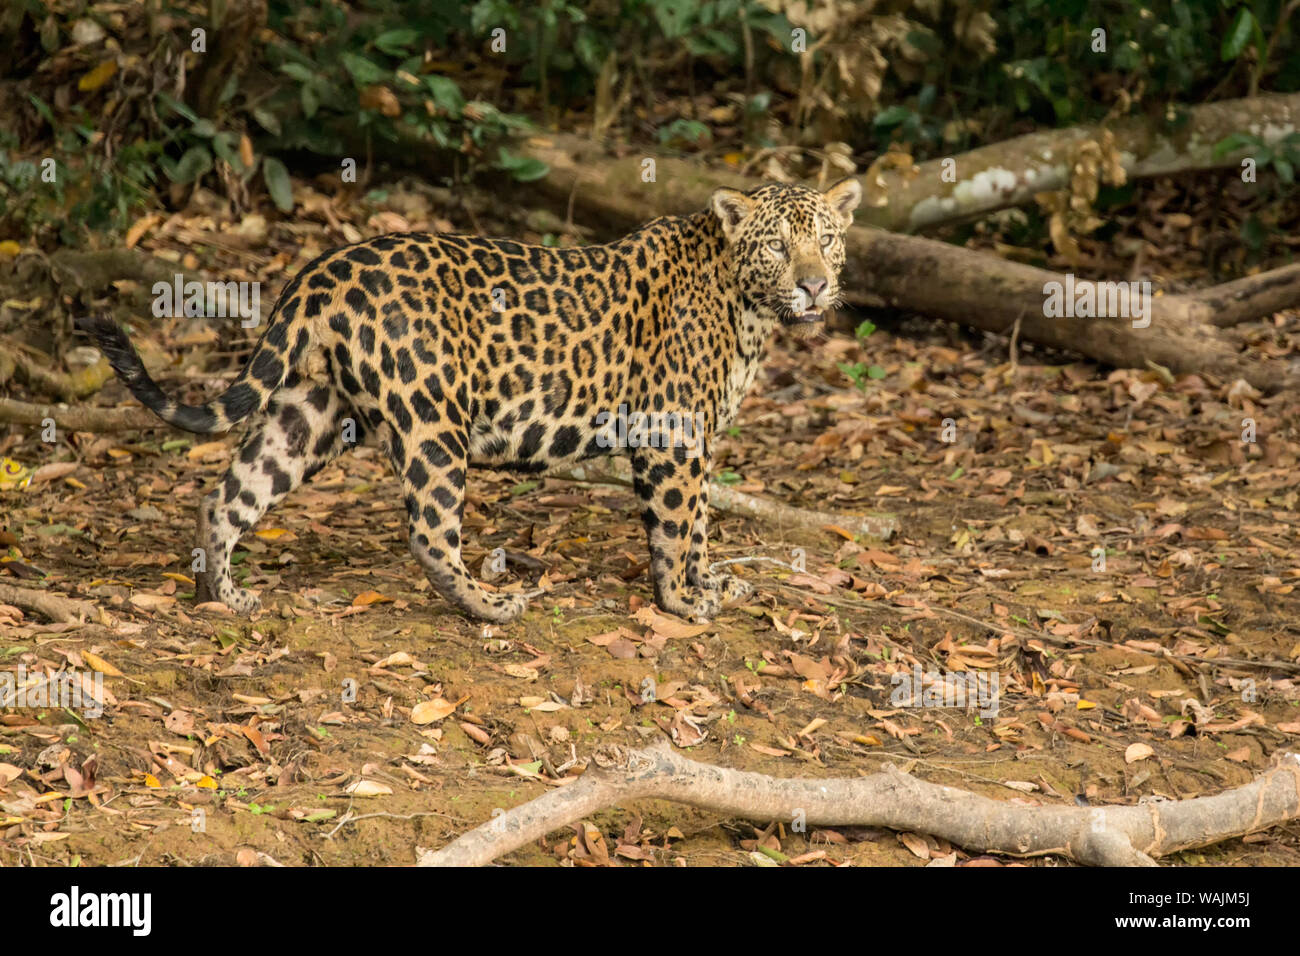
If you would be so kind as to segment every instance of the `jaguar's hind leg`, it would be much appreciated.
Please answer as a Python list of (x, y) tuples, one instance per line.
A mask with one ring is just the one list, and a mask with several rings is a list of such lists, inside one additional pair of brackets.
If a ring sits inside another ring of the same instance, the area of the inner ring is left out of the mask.
[(250, 429), (220, 484), (200, 504), (198, 540), (206, 570), (196, 572), (197, 601), (219, 600), (241, 613), (250, 613), (260, 605), (256, 593), (236, 587), (231, 577), (230, 558), (241, 535), (255, 525), (264, 513), (364, 434), (363, 420), (331, 386), (304, 382), (292, 376), (269, 402), (263, 417)]
[(474, 579), (463, 563), (461, 548), (461, 524), (463, 515), (468, 442), (468, 429), (448, 427), (441, 429), (426, 425), (414, 429), (405, 437), (395, 428), (388, 440), (390, 455), (397, 475), (402, 483), (409, 520), (409, 546), (436, 590), (447, 600), (471, 616), (496, 623), (506, 623), (517, 617), (528, 603), (525, 595), (492, 593)]

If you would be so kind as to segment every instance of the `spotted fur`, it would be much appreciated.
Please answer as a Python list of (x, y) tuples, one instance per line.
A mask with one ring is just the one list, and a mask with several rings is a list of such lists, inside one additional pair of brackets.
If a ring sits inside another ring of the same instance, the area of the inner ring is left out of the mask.
[[(489, 591), (473, 579), (462, 560), (462, 518), (468, 465), (537, 472), (614, 451), (629, 452), (649, 545), (656, 602), (668, 612), (704, 620), (749, 590), (738, 577), (709, 573), (707, 555), (708, 474), (714, 433), (730, 425), (760, 366), (766, 342), (776, 324), (814, 324), (838, 298), (844, 234), (861, 195), (857, 181), (845, 180), (823, 192), (772, 183), (748, 192), (718, 189), (708, 210), (688, 217), (659, 219), (606, 245), (558, 249), (485, 238), (417, 233), (381, 236), (328, 252), (310, 263), (284, 290), (247, 365), (222, 395), (199, 407), (169, 399), (150, 378), (124, 332), (108, 318), (91, 320), (87, 327), (134, 396), (170, 424), (193, 432), (218, 433), (251, 416), (252, 422), (223, 480), (201, 502), (198, 541), (208, 560), (197, 591), (245, 613), (258, 606), (257, 595), (233, 585), (229, 560), (238, 540), (272, 506), (341, 452), (349, 419), (359, 440), (372, 435), (386, 447), (405, 495), (411, 549), (440, 595), (472, 616), (505, 623), (524, 610), (524, 596)], [(598, 437), (621, 404), (634, 411), (697, 414), (704, 429), (698, 457), (687, 447), (610, 449)]]

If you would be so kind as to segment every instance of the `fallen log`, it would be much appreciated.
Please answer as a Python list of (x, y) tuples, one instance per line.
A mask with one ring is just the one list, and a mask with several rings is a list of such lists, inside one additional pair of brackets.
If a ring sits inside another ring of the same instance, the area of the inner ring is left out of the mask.
[(98, 433), (167, 427), (155, 414), (141, 407), (107, 408), (88, 406), (69, 407), (58, 405), (28, 403), (0, 397), (0, 423), (41, 427), (47, 419), (52, 419), (57, 427), (69, 432), (85, 432)]
[(1087, 807), (1018, 805), (915, 779), (888, 764), (885, 771), (864, 777), (790, 779), (708, 765), (683, 757), (664, 744), (638, 751), (610, 744), (599, 748), (580, 779), (497, 815), (438, 850), (423, 853), (418, 866), (480, 866), (593, 813), (643, 799), (662, 799), (759, 822), (781, 821), (823, 826), (873, 826), (932, 834), (969, 850), (1023, 857), (1058, 855), (1087, 865), (1154, 866), (1158, 857), (1254, 832), (1300, 817), (1300, 755), (1282, 754), (1277, 766), (1248, 784), (1215, 795), (1126, 806)]
[[(856, 217), (860, 224), (896, 231), (912, 231), (1031, 202), (1035, 194), (1067, 188), (1071, 173), (1071, 155), (1081, 144), (1100, 139), (1104, 128), (1084, 126), (1035, 132), (901, 170), (895, 166), (864, 177), (865, 200)], [(1176, 130), (1161, 120), (1143, 116), (1127, 117), (1106, 125), (1128, 179), (1158, 176), (1188, 171), (1240, 166), (1250, 149), (1240, 149), (1216, 156), (1215, 144), (1235, 133), (1246, 134), (1257, 131), (1261, 140), (1270, 146), (1300, 127), (1300, 93), (1262, 95), (1205, 104), (1186, 109)]]
[(1226, 328), (1295, 307), (1300, 303), (1300, 263), (1214, 286), (1197, 293), (1192, 296), (1204, 309), (1209, 321), (1218, 328)]
[[(1240, 377), (1261, 390), (1274, 391), (1300, 384), (1300, 371), (1280, 362), (1269, 362), (1240, 352), (1236, 344), (1216, 328), (1215, 317), (1222, 311), (1224, 326), (1267, 316), (1282, 308), (1300, 306), (1300, 266), (1291, 266), (1188, 294), (1150, 296), (1148, 313), (1135, 323), (1135, 317), (1048, 316), (1046, 305), (1052, 287), (1083, 289), (1090, 284), (1061, 274), (926, 238), (855, 225), (847, 237), (848, 260), (843, 271), (844, 297), (850, 303), (905, 309), (999, 333), (1009, 333), (1019, 319), (1021, 339), (1073, 351), (1111, 366), (1144, 368), (1154, 363), (1175, 373), (1202, 373), (1230, 381)], [(751, 188), (754, 181), (675, 158), (633, 154), (610, 158), (601, 146), (564, 133), (528, 140), (526, 151), (549, 164), (552, 172), (534, 185), (542, 194), (609, 232), (658, 216), (683, 214), (707, 207), (708, 197), (717, 187)]]
[(1019, 320), (1021, 339), (1077, 353), (1115, 367), (1163, 366), (1175, 374), (1206, 373), (1228, 382), (1240, 377), (1261, 390), (1275, 391), (1298, 384), (1296, 369), (1243, 352), (1213, 324), (1216, 307), (1232, 306), (1229, 325), (1244, 321), (1255, 307), (1269, 310), (1248, 316), (1251, 320), (1268, 314), (1285, 299), (1292, 307), (1300, 305), (1300, 266), (1292, 265), (1258, 275), (1194, 293), (1150, 296), (1148, 313), (1140, 321), (1127, 317), (1048, 316), (1045, 311), (1050, 289), (1099, 290), (1103, 285), (920, 237), (854, 226), (850, 233), (850, 256), (843, 273), (847, 301), (919, 312), (996, 333), (1008, 334)]

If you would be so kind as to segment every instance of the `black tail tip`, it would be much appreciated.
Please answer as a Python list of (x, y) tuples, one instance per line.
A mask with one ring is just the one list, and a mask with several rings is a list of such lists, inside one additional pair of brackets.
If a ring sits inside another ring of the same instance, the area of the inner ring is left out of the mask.
[(74, 326), (78, 331), (98, 337), (106, 336), (116, 337), (121, 334), (120, 326), (110, 317), (102, 315), (83, 315), (74, 319)]

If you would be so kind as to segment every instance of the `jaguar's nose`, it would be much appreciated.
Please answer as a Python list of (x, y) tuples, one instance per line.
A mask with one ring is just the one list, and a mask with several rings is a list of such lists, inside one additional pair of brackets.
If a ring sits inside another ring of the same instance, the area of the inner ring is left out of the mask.
[(797, 286), (801, 289), (808, 295), (810, 303), (815, 303), (819, 294), (823, 292), (827, 286), (827, 279), (820, 277), (811, 277), (801, 279), (797, 281)]

